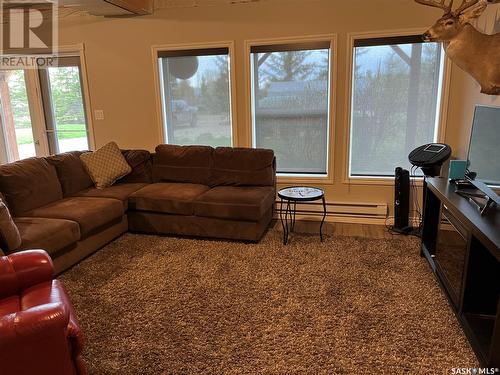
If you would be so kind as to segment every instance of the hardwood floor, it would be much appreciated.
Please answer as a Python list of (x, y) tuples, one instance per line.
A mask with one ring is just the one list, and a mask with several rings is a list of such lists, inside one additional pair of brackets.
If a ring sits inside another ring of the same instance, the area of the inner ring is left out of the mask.
[[(328, 235), (347, 236), (351, 236), (374, 239), (386, 239), (393, 238), (394, 235), (390, 234), (386, 227), (382, 225), (362, 224), (334, 223), (325, 222), (323, 228), (323, 233)], [(319, 222), (313, 221), (297, 221), (295, 227), (295, 233), (318, 233), (319, 229)], [(274, 220), (273, 227), (279, 228), (281, 224), (280, 220)]]

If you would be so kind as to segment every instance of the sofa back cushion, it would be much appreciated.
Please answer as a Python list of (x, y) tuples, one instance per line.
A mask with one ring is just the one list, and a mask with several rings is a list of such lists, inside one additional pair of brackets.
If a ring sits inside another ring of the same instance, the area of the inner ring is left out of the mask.
[(0, 200), (0, 249), (10, 252), (16, 250), (21, 244), (21, 237), (19, 231), (10, 214), (9, 210), (3, 201), (4, 200)]
[(51, 165), (43, 158), (30, 158), (11, 163), (0, 166), (0, 191), (4, 194), (10, 210), (13, 216), (19, 216), (23, 213), (48, 204), (63, 198), (62, 190), (57, 175), (55, 167)]
[(121, 150), (122, 154), (125, 158), (128, 164), (131, 166), (132, 170), (129, 174), (117, 181), (117, 183), (152, 183), (152, 158), (150, 152), (146, 150)]
[(160, 145), (156, 147), (156, 152), (153, 163), (153, 180), (156, 182), (178, 182), (199, 184), (208, 185), (210, 179), (213, 148), (209, 146), (187, 146), (165, 145)]
[(49, 163), (55, 167), (61, 186), (64, 197), (71, 196), (81, 191), (89, 188), (93, 186), (93, 182), (86, 170), (83, 163), (80, 159), (81, 151), (73, 151), (48, 157), (46, 159)]
[(4, 195), (1, 191), (0, 193), (0, 200), (4, 202), (4, 203), (8, 208), (8, 204)]
[(217, 147), (213, 154), (213, 164), (210, 182), (210, 186), (273, 186), (275, 183), (275, 160), (273, 150), (263, 149)]

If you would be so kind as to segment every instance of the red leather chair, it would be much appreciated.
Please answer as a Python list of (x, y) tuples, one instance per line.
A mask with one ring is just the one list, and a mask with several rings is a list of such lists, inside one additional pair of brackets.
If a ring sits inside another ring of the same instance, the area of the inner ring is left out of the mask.
[(81, 354), (83, 341), (82, 335), (72, 307), (62, 284), (54, 278), (53, 262), (44, 250), (29, 250), (0, 257), (0, 375), (82, 375), (87, 373)]

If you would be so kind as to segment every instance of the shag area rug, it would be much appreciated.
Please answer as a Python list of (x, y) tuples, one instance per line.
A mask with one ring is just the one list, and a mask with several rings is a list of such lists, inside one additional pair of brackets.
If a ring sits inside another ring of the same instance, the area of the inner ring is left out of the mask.
[(91, 374), (450, 374), (452, 368), (477, 366), (477, 361), (425, 260), (419, 256), (418, 240), (398, 237), (382, 240), (329, 236), (322, 244), (316, 235), (295, 235), (291, 243), (284, 247), (279, 230), (271, 230), (259, 244), (126, 234), (64, 274), (60, 277), (69, 293), (86, 337), (85, 359)]

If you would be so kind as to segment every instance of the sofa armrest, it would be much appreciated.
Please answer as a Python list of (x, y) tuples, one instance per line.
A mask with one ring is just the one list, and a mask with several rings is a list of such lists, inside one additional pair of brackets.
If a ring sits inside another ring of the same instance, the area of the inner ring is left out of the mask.
[(13, 272), (15, 273), (18, 284), (18, 289), (23, 290), (37, 284), (52, 280), (54, 277), (54, 269), (52, 260), (45, 250), (28, 250), (11, 254), (7, 256), (8, 260), (12, 267)]
[(4, 316), (0, 318), (0, 351), (15, 344), (21, 344), (25, 341), (35, 342), (41, 339), (45, 336), (53, 336), (53, 334), (64, 334), (69, 322), (69, 313), (63, 303), (51, 303)]
[[(38, 374), (63, 375), (86, 373), (76, 371), (74, 360), (71, 354), (66, 332), (69, 319), (69, 311), (63, 303), (53, 303), (36, 307), (16, 313), (10, 314), (0, 318), (0, 373), (25, 375)], [(79, 366), (84, 369), (83, 365)]]

